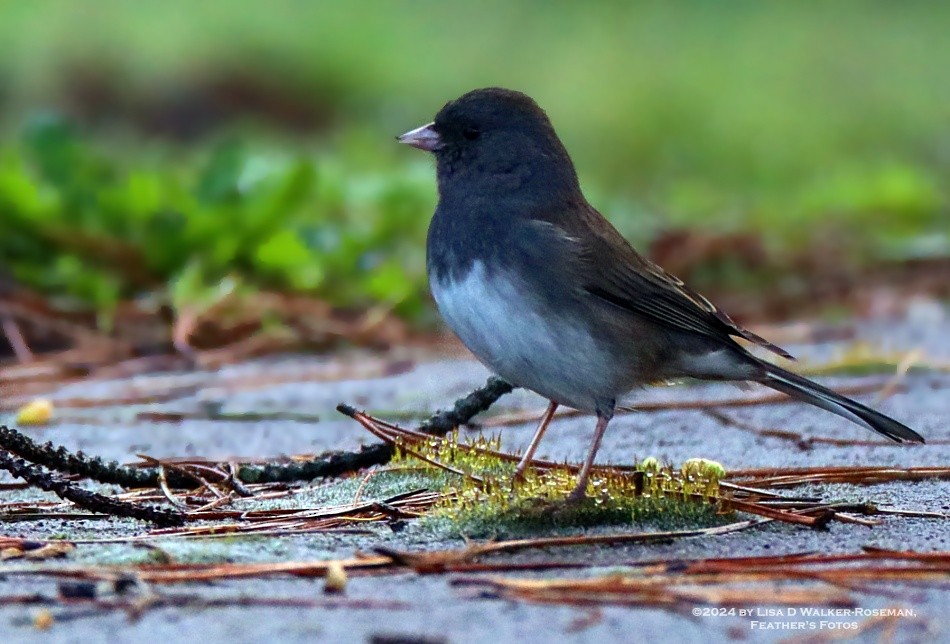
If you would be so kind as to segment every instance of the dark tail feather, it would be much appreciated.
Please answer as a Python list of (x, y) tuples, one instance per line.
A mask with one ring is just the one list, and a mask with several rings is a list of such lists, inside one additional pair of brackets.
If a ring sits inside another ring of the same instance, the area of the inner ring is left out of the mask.
[(803, 377), (770, 364), (763, 363), (767, 374), (761, 382), (767, 386), (797, 399), (819, 407), (855, 422), (883, 435), (896, 442), (925, 443), (924, 438), (905, 425), (874, 410)]

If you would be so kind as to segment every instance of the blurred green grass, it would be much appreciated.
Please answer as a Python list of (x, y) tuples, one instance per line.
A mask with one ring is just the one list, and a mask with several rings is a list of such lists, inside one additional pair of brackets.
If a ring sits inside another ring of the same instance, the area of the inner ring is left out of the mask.
[[(527, 91), (545, 107), (572, 152), (588, 195), (632, 241), (643, 246), (666, 228), (755, 232), (778, 258), (829, 238), (842, 240), (839, 260), (854, 265), (950, 253), (950, 38), (950, 5), (919, 2), (764, 3), (760, 2), (582, 3), (560, 2), (114, 2), (5, 3), (0, 9), (0, 117), (9, 136), (0, 153), (0, 210), (4, 223), (0, 261), (23, 284), (75, 297), (106, 312), (121, 298), (158, 290), (174, 300), (199, 298), (227, 275), (238, 275), (249, 284), (312, 292), (344, 307), (389, 302), (406, 317), (426, 316), (422, 240), (435, 197), (430, 162), (416, 151), (395, 149), (391, 136), (428, 120), (443, 102), (476, 86), (503, 85)], [(177, 94), (223, 75), (238, 74), (314, 107), (313, 126), (300, 129), (250, 114), (220, 123), (185, 141), (165, 138), (122, 112), (166, 104)], [(76, 112), (76, 86), (91, 74), (123, 103), (75, 126), (42, 111)]]

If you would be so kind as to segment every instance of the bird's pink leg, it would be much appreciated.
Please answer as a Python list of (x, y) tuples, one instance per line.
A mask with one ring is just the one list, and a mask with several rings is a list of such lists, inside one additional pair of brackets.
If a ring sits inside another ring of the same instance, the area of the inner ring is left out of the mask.
[(586, 499), (586, 490), (595, 458), (601, 444), (603, 436), (611, 417), (599, 414), (593, 439), (587, 456), (580, 471), (576, 486), (568, 497), (568, 501), (574, 502)]
[(540, 422), (530, 443), (517, 466), (514, 477), (514, 481), (521, 481), (534, 455), (547, 428), (550, 423), (559, 404), (555, 401), (551, 401), (542, 416)]

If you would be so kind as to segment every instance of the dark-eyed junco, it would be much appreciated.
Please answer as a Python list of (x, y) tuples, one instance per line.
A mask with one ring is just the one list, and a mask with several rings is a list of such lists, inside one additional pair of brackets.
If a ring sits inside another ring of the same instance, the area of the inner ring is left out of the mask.
[(427, 268), (432, 294), (445, 321), (477, 358), (502, 377), (546, 397), (551, 402), (517, 470), (523, 474), (558, 404), (597, 414), (597, 422), (593, 440), (571, 498), (584, 498), (591, 468), (618, 397), (650, 382), (686, 377), (725, 381), (754, 381), (842, 416), (898, 442), (923, 442), (923, 438), (905, 425), (813, 382), (753, 356), (733, 338), (741, 338), (787, 358), (788, 353), (738, 325), (699, 294), (639, 254), (583, 196), (572, 161), (543, 110), (529, 96), (500, 88), (477, 89), (445, 105), (432, 122), (398, 137), (400, 142), (435, 153), (439, 201), (428, 231)]

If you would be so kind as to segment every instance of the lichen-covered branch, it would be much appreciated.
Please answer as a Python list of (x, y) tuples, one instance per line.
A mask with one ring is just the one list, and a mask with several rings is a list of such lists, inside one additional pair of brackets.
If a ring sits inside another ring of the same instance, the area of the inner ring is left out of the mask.
[[(273, 464), (262, 466), (245, 466), (240, 468), (238, 476), (243, 482), (285, 482), (335, 476), (373, 466), (388, 463), (394, 454), (394, 445), (386, 443), (379, 443), (363, 447), (360, 451), (327, 453), (311, 461), (301, 463)], [(418, 431), (440, 436), (448, 433), (458, 426), (467, 423), (476, 415), (486, 410), (500, 398), (513, 390), (512, 384), (496, 377), (491, 377), (484, 386), (457, 400), (451, 409), (438, 411), (419, 426)], [(342, 402), (337, 407), (337, 411), (351, 417), (356, 413), (356, 409)]]
[(24, 480), (32, 486), (50, 492), (87, 510), (108, 515), (132, 518), (151, 522), (159, 526), (177, 526), (185, 523), (185, 515), (178, 512), (137, 505), (117, 500), (85, 489), (42, 470), (39, 466), (30, 464), (20, 458), (15, 457), (5, 450), (0, 450), (0, 467), (15, 476)]
[[(28, 461), (56, 471), (126, 488), (158, 486), (158, 470), (154, 468), (140, 468), (124, 466), (114, 461), (106, 461), (98, 457), (89, 457), (80, 452), (73, 453), (63, 447), (48, 443), (40, 445), (25, 435), (11, 428), (0, 425), (0, 447)], [(387, 462), (393, 457), (393, 445), (378, 443), (351, 452), (326, 452), (311, 461), (240, 466), (236, 478), (245, 483), (290, 482), (337, 476)], [(513, 390), (513, 386), (500, 378), (492, 377), (484, 386), (457, 400), (451, 409), (439, 411), (421, 424), (417, 430), (435, 435), (443, 435), (460, 425), (467, 423), (477, 414), (486, 410), (501, 397)], [(191, 488), (195, 481), (182, 474), (169, 470), (166, 474), (169, 486), (180, 488)], [(351, 415), (357, 410), (342, 403), (337, 408), (342, 414)]]
[[(0, 425), (0, 448), (17, 455), (29, 462), (66, 474), (87, 478), (101, 483), (118, 485), (125, 488), (154, 487), (158, 485), (158, 474), (155, 468), (137, 468), (124, 466), (114, 461), (106, 461), (98, 457), (90, 457), (80, 452), (74, 453), (61, 446), (55, 446), (50, 442), (40, 445), (24, 434), (14, 429)], [(175, 487), (192, 487), (193, 481), (182, 475), (168, 471), (169, 484)]]

